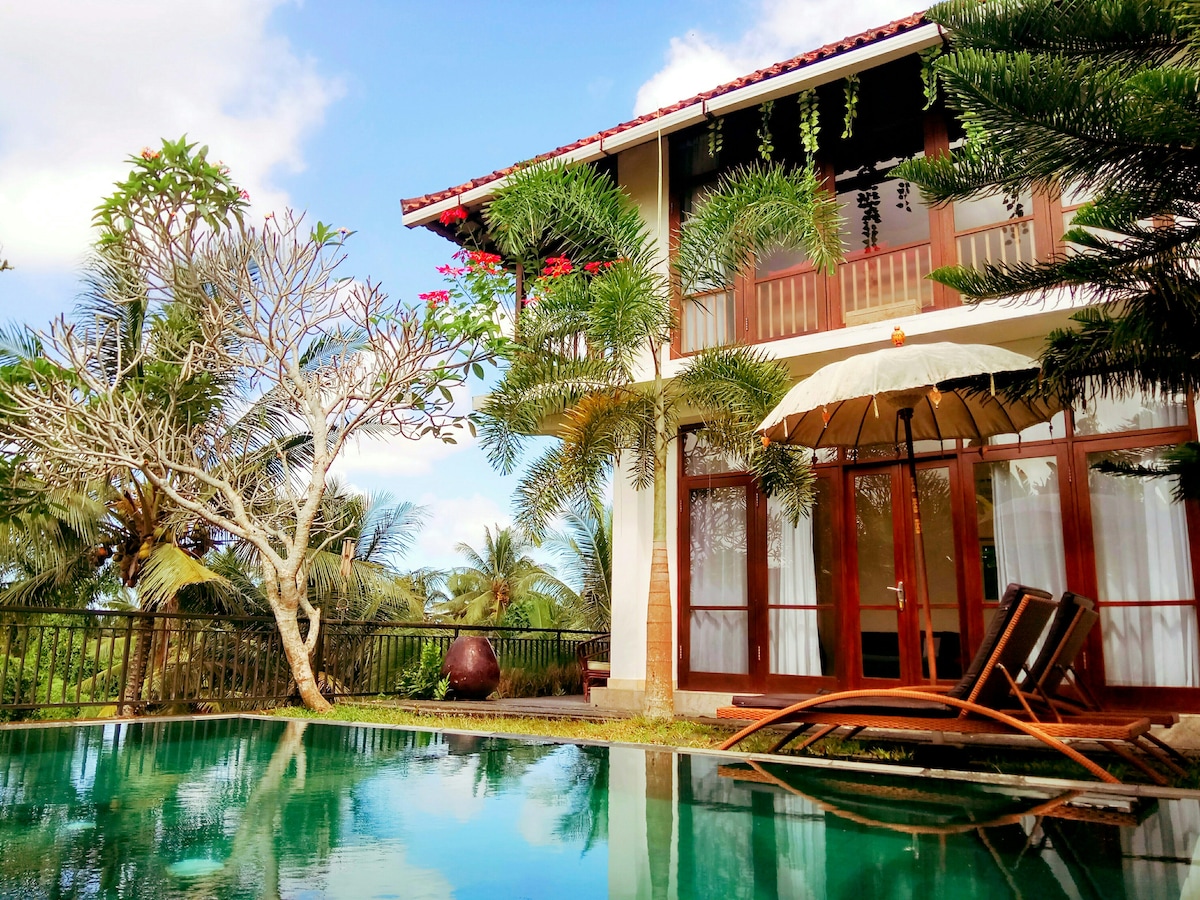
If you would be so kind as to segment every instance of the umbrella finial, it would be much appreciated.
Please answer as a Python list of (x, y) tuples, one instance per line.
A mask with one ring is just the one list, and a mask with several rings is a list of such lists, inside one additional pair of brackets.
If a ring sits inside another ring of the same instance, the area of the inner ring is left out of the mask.
[(933, 405), (935, 410), (939, 408), (942, 395), (940, 391), (935, 385), (931, 389), (928, 396)]
[(892, 343), (897, 347), (903, 346), (906, 337), (905, 333), (899, 326), (895, 326), (891, 336)]

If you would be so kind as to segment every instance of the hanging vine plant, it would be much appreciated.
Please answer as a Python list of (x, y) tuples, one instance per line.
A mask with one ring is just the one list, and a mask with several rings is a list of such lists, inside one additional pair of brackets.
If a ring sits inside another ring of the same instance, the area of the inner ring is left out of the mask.
[(707, 125), (707, 147), (709, 155), (713, 160), (717, 160), (723, 148), (723, 117), (719, 117), (710, 120)]
[(857, 106), (859, 97), (860, 81), (858, 74), (847, 75), (844, 84), (845, 112), (842, 139), (852, 138), (853, 130), (853, 124), (857, 114)]
[(798, 94), (799, 117), (799, 127), (801, 146), (810, 159), (815, 157), (819, 143), (819, 109), (816, 91), (811, 89), (803, 91)]
[[(877, 249), (879, 227), (881, 223), (880, 207), (881, 199), (877, 184), (872, 180), (869, 186), (858, 192), (856, 199), (857, 208), (861, 211), (861, 216), (863, 243), (867, 252)], [(868, 178), (876, 174), (875, 166), (868, 165), (863, 167), (858, 174), (858, 178)]]
[(919, 54), (921, 62), (921, 76), (925, 100), (924, 110), (930, 109), (936, 102), (938, 94), (938, 82), (936, 70), (933, 65), (943, 52), (941, 44), (921, 50)]
[(986, 133), (977, 116), (974, 112), (968, 110), (962, 112), (960, 118), (965, 137), (964, 144), (964, 150), (971, 152), (976, 152), (982, 149)]
[(774, 101), (765, 101), (760, 108), (762, 117), (760, 128), (757, 135), (759, 140), (758, 151), (764, 161), (770, 161), (774, 152), (774, 148), (770, 125), (770, 120), (773, 109)]

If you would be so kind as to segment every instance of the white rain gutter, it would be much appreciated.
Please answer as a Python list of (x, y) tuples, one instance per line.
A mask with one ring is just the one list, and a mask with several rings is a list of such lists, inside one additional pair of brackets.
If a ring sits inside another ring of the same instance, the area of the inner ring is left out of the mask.
[[(723, 115), (839, 79), (847, 74), (881, 65), (940, 43), (942, 39), (941, 27), (931, 23), (831, 57), (688, 106), (630, 128), (606, 139), (601, 138), (554, 158), (569, 163), (591, 162), (704, 121), (711, 116)], [(469, 206), (492, 197), (507, 181), (506, 175), (404, 215), (402, 221), (405, 226), (412, 227), (428, 224), (438, 219), (441, 213), (460, 205)]]

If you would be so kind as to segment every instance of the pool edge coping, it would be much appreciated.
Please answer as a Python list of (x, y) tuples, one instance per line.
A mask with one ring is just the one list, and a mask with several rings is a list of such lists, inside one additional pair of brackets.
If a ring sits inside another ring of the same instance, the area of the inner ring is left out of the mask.
[(383, 723), (249, 712), (207, 713), (169, 716), (58, 720), (31, 722), (0, 723), (0, 731), (42, 728), (234, 719), (314, 723), (347, 727), (368, 727), (414, 732), (438, 732), (455, 735), (583, 746), (612, 747), (704, 755), (732, 762), (764, 762), (817, 770), (840, 770), (869, 774), (967, 782), (1042, 792), (1077, 790), (1093, 795), (1200, 801), (1200, 789), (1172, 788), (1153, 785), (1122, 784), (1022, 775), (1013, 775), (847, 760), (832, 760), (821, 758), (802, 758), (762, 753), (750, 753), (664, 744), (656, 744), (455, 728), (436, 728), (396, 723)]

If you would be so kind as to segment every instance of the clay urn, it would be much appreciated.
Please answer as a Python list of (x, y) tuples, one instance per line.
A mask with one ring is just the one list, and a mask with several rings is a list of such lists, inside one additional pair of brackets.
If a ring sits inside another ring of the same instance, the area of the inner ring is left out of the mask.
[(444, 659), (441, 674), (449, 677), (449, 694), (458, 699), (485, 700), (497, 687), (500, 680), (500, 669), (496, 653), (487, 637), (475, 635), (459, 635), (451, 645)]

